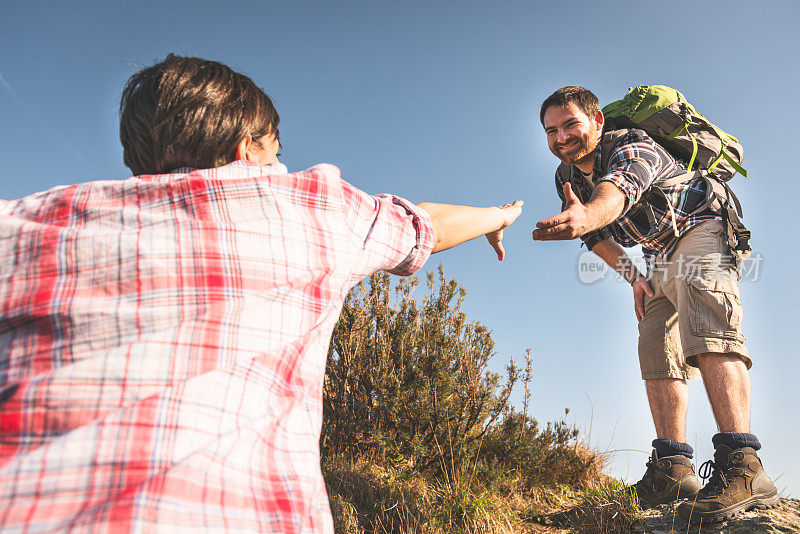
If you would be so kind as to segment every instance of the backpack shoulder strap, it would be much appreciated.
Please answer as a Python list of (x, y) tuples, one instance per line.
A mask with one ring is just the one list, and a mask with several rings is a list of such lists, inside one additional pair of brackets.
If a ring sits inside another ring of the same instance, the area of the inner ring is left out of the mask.
[(706, 206), (714, 208), (715, 196), (719, 203), (729, 203), (732, 201), (737, 213), (738, 217), (743, 217), (741, 204), (738, 198), (726, 182), (719, 179), (712, 173), (708, 173), (704, 171), (692, 171), (659, 181), (653, 184), (654, 187), (662, 190), (678, 184), (687, 182), (699, 177), (703, 177), (707, 183)]
[(687, 182), (699, 177), (704, 176), (704, 173), (701, 171), (691, 171), (693, 172), (688, 172), (668, 178), (662, 180), (656, 181), (653, 185), (660, 188), (667, 188), (683, 183)]
[(705, 174), (707, 185), (707, 205), (714, 211), (721, 214), (727, 230), (728, 242), (731, 251), (741, 259), (745, 257), (752, 250), (749, 241), (752, 233), (741, 223), (742, 212), (740, 202), (727, 183), (717, 178), (712, 174)]

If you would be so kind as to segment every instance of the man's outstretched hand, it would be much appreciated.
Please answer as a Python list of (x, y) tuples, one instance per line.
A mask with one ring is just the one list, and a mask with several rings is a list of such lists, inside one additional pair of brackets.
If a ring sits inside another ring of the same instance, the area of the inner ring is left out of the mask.
[(566, 204), (564, 211), (552, 217), (538, 222), (532, 236), (534, 240), (567, 240), (582, 236), (590, 230), (590, 218), (587, 208), (572, 191), (570, 183), (565, 183), (563, 190)]
[(522, 200), (518, 200), (511, 204), (506, 204), (500, 207), (503, 217), (503, 225), (497, 230), (485, 234), (489, 243), (494, 249), (497, 255), (499, 261), (503, 261), (505, 255), (505, 251), (502, 243), (503, 235), (503, 229), (509, 226), (518, 218), (522, 211), (522, 207), (524, 203)]

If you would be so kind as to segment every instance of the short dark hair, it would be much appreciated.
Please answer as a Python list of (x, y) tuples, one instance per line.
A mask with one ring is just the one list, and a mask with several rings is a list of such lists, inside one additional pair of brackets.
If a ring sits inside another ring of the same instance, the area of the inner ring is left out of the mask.
[(566, 86), (557, 90), (543, 101), (540, 111), (540, 122), (544, 125), (543, 119), (547, 109), (554, 106), (559, 107), (566, 107), (571, 103), (575, 103), (589, 118), (593, 118), (600, 109), (599, 101), (595, 94), (583, 87), (579, 86)]
[(219, 62), (193, 57), (185, 57), (169, 54), (164, 60), (137, 72), (129, 78), (122, 93), (120, 104), (120, 137), (123, 147), (123, 161), (135, 175), (166, 173), (181, 167), (210, 168), (227, 164), (234, 160), (237, 146), (248, 134), (256, 141), (270, 133), (279, 139), (279, 116), (270, 98), (248, 77)]

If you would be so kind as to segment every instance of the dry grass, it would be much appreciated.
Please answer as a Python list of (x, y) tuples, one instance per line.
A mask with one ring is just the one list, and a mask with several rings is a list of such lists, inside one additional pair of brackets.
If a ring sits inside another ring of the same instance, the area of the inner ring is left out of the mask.
[[(584, 480), (586, 487), (582, 492), (563, 484), (552, 486), (529, 486), (527, 477), (514, 473), (489, 487), (477, 476), (470, 476), (476, 469), (463, 470), (466, 476), (437, 477), (415, 471), (412, 467), (383, 466), (365, 461), (353, 462), (344, 458), (325, 461), (324, 472), (336, 530), (340, 534), (430, 534), (463, 533), (502, 534), (533, 531), (540, 524), (569, 529), (584, 534), (599, 532), (608, 533), (623, 532), (638, 520), (638, 506), (620, 484), (597, 472), (595, 481)], [(591, 457), (592, 451), (579, 445), (581, 455)], [(590, 465), (601, 465), (603, 460), (597, 459)], [(567, 511), (552, 513), (558, 509)]]
[(404, 472), (365, 463), (353, 466), (342, 460), (327, 466), (324, 471), (336, 532), (342, 534), (378, 534), (388, 533), (411, 534), (436, 534), (453, 532), (498, 534), (508, 532), (514, 516), (510, 506), (501, 498), (478, 485), (471, 487), (464, 484), (452, 484), (438, 480), (432, 480), (413, 472)]
[(626, 534), (631, 532), (632, 528), (642, 522), (642, 512), (635, 492), (632, 487), (626, 485), (614, 479), (609, 478), (606, 482), (589, 487), (584, 491), (578, 504), (573, 508), (569, 522), (571, 529), (577, 534)]
[(422, 532), (421, 513), (426, 499), (425, 495), (416, 494), (413, 485), (405, 484), (400, 481), (387, 480), (380, 471), (365, 465), (360, 467), (348, 467), (343, 462), (337, 466), (328, 466), (324, 471), (336, 532), (342, 534), (389, 533), (409, 534)]

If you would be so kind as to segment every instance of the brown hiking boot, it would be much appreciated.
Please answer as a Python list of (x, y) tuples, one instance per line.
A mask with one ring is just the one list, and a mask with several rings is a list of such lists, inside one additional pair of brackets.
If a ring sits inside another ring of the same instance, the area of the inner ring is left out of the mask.
[(646, 464), (647, 469), (642, 479), (634, 485), (642, 508), (668, 503), (683, 498), (693, 497), (701, 487), (700, 481), (695, 474), (690, 459), (682, 455), (666, 456), (659, 459), (654, 449), (651, 456)]
[(714, 460), (705, 462), (701, 467), (701, 474), (705, 480), (708, 470), (713, 469), (709, 482), (698, 493), (696, 499), (686, 501), (678, 507), (678, 512), (684, 519), (693, 523), (701, 521), (706, 523), (723, 521), (743, 512), (756, 508), (771, 508), (780, 502), (776, 488), (764, 470), (761, 462), (755, 450), (749, 447), (732, 450), (725, 445), (720, 445), (715, 451)]

